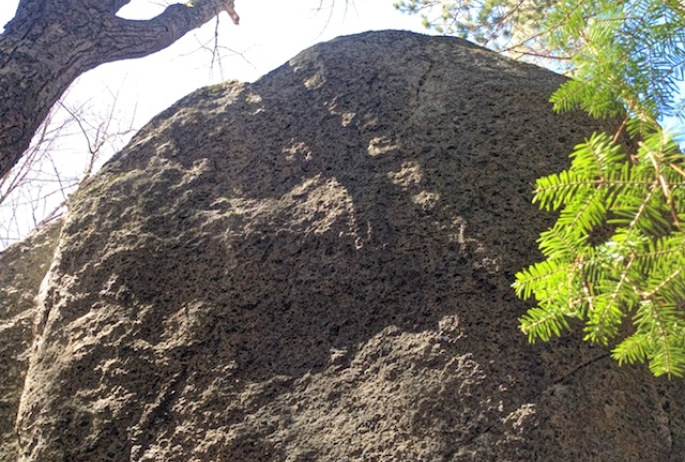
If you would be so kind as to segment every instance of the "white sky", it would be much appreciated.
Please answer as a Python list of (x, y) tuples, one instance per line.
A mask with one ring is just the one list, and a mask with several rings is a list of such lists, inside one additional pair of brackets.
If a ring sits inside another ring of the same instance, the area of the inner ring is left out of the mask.
[[(218, 27), (216, 19), (190, 33), (167, 49), (148, 57), (103, 65), (80, 77), (72, 86), (64, 100), (65, 107), (73, 108), (86, 107), (88, 118), (106, 117), (117, 94), (115, 118), (126, 128), (132, 125), (136, 131), (154, 116), (197, 88), (231, 79), (253, 81), (287, 61), (301, 51), (321, 41), (370, 30), (403, 29), (425, 32), (418, 16), (407, 16), (396, 11), (391, 0), (237, 0), (235, 7), (241, 18), (240, 26), (233, 25), (226, 13), (220, 13)], [(52, 146), (53, 158), (38, 169), (31, 188), (26, 188), (0, 205), (0, 249), (24, 236), (67, 197), (67, 193), (59, 188), (65, 182), (76, 183), (88, 164), (87, 146), (76, 126), (72, 124), (69, 129), (62, 132), (57, 143)], [(125, 18), (145, 19), (158, 15), (171, 0), (133, 0), (118, 13)], [(0, 0), (0, 28), (14, 16), (19, 0)], [(218, 30), (220, 59), (213, 61), (214, 31)], [(120, 143), (107, 149), (107, 157), (120, 147)], [(60, 170), (60, 178), (55, 174), (55, 164)], [(37, 199), (47, 195), (47, 202)]]
[[(222, 48), (221, 63), (212, 63), (212, 50), (216, 21), (211, 21), (202, 28), (190, 33), (169, 48), (154, 55), (139, 59), (103, 65), (80, 78), (70, 92), (71, 96), (84, 100), (97, 97), (107, 88), (113, 92), (120, 91), (119, 104), (136, 105), (137, 125), (163, 110), (180, 98), (200, 87), (230, 79), (252, 81), (289, 60), (293, 56), (316, 43), (336, 37), (370, 30), (391, 29), (411, 29), (424, 32), (418, 17), (400, 14), (393, 7), (393, 0), (350, 0), (349, 5), (343, 0), (236, 0), (235, 7), (241, 18), (241, 26), (234, 26), (225, 12), (220, 14), (219, 21), (219, 43)], [(154, 16), (165, 8), (161, 1), (133, 0), (118, 13), (121, 17), (141, 19)], [(0, 24), (4, 24), (13, 16), (18, 0), (1, 0), (4, 4), (0, 14)]]

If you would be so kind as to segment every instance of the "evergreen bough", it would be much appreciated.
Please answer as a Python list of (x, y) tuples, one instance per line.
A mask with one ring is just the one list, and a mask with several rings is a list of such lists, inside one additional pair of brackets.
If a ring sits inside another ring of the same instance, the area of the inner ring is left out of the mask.
[[(653, 374), (685, 377), (685, 160), (676, 143), (658, 122), (667, 116), (683, 118), (685, 102), (678, 87), (685, 75), (685, 3), (678, 0), (478, 0), (403, 0), (396, 5), (402, 10), (413, 13), (439, 8), (438, 17), (423, 16), (429, 27), (454, 33), (501, 51), (542, 61), (558, 70), (566, 70), (571, 77), (550, 99), (558, 112), (581, 108), (594, 117), (623, 120), (615, 133), (596, 133), (574, 148), (569, 169), (536, 180), (534, 200), (542, 209), (558, 211), (559, 217), (554, 226), (540, 235), (539, 247), (546, 259), (519, 272), (513, 285), (519, 298), (536, 300), (537, 305), (520, 318), (520, 326), (530, 341), (547, 340), (570, 329), (572, 324), (582, 325), (585, 341), (612, 346), (612, 356), (620, 363), (648, 362)], [(633, 143), (618, 143), (627, 136)]]
[[(535, 297), (538, 305), (520, 319), (522, 329), (532, 341), (539, 339), (546, 341), (570, 327), (569, 320), (576, 319), (584, 323), (584, 339), (605, 345), (618, 336), (623, 339), (613, 350), (613, 357), (621, 363), (648, 360), (653, 374), (685, 375), (685, 234), (681, 231), (685, 218), (685, 163), (675, 143), (662, 130), (656, 130), (641, 143), (636, 155), (630, 156), (608, 135), (598, 132), (574, 149), (571, 168), (537, 180), (534, 200), (544, 209), (561, 211), (556, 224), (539, 237), (539, 247), (547, 259), (518, 272), (514, 286), (518, 296), (525, 299)], [(625, 325), (628, 318), (633, 326)]]

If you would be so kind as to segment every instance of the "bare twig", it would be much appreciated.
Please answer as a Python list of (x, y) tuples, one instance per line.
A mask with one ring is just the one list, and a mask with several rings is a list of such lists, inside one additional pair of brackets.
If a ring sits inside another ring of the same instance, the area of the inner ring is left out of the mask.
[[(60, 215), (70, 193), (85, 179), (92, 175), (100, 163), (120, 146), (132, 132), (134, 116), (130, 117), (130, 122), (124, 129), (115, 129), (114, 125), (118, 120), (117, 105), (119, 92), (110, 92), (112, 99), (104, 116), (98, 114), (89, 101), (75, 105), (66, 103), (62, 100), (51, 110), (46, 120), (38, 131), (29, 149), (12, 171), (0, 180), (0, 249), (18, 241), (42, 223), (54, 219)], [(82, 170), (75, 168), (82, 161), (86, 166)], [(81, 143), (86, 149), (80, 148)]]

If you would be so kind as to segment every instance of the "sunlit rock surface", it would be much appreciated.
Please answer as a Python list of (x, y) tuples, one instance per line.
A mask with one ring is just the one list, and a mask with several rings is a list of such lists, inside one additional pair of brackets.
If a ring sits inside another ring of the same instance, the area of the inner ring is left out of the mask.
[(540, 258), (534, 241), (553, 219), (530, 204), (533, 179), (562, 169), (573, 146), (601, 126), (579, 114), (555, 116), (547, 99), (564, 79), (538, 67), (513, 62), (457, 39), (428, 37), (404, 32), (373, 32), (316, 45), (252, 85), (233, 82), (195, 92), (159, 116), (72, 199), (53, 265), (45, 280), (29, 367), (15, 431), (23, 462), (160, 461), (168, 462), (333, 461), (556, 461), (685, 461), (682, 385), (653, 379), (645, 367), (617, 367), (604, 349), (583, 345), (578, 334), (548, 344), (529, 345), (516, 326), (527, 305), (516, 300), (510, 287), (515, 272)]

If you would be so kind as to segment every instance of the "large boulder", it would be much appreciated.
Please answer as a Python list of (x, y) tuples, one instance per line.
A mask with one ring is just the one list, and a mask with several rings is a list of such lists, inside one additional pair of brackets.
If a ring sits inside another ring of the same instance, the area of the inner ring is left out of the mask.
[(33, 322), (37, 314), (36, 298), (43, 280), (53, 259), (53, 255), (57, 244), (61, 222), (57, 221), (43, 227), (25, 240), (0, 253), (0, 447), (0, 461), (13, 461), (17, 459), (17, 440), (15, 430), (15, 422), (33, 341)]
[(564, 78), (534, 66), (514, 62), (461, 40), (395, 32), (372, 32), (315, 46), (253, 84), (230, 82), (193, 93), (153, 120), (134, 140), (72, 199), (53, 265), (44, 282), (35, 339), (15, 429), (23, 462), (390, 461), (685, 461), (683, 386), (652, 378), (644, 366), (617, 368), (606, 349), (584, 345), (577, 334), (546, 344), (530, 345), (516, 326), (527, 305), (516, 300), (511, 287), (514, 272), (540, 258), (534, 241), (553, 219), (530, 204), (533, 179), (565, 167), (571, 147), (602, 125), (580, 114), (554, 115), (547, 100)]

